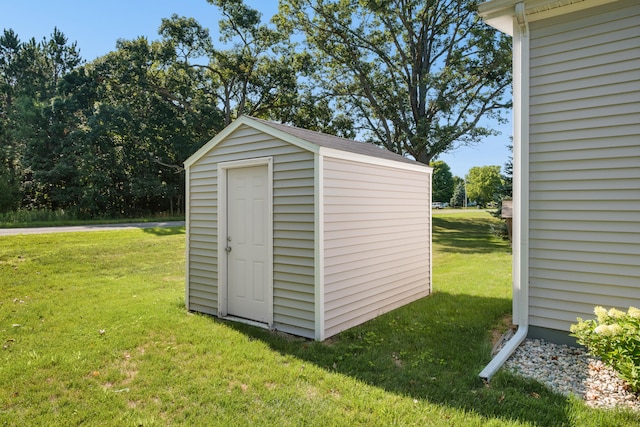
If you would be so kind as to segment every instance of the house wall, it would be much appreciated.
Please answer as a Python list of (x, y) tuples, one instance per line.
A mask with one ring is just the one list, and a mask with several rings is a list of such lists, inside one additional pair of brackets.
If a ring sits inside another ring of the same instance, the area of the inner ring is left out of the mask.
[(640, 153), (640, 5), (636, 0), (629, 0), (530, 23), (530, 164), (529, 280), (530, 326), (567, 331), (577, 317), (592, 318), (594, 305), (640, 308)]
[(216, 315), (218, 306), (218, 272), (217, 163), (252, 158), (273, 157), (273, 223), (274, 259), (273, 295), (274, 328), (306, 337), (314, 337), (314, 154), (246, 126), (241, 126), (189, 168), (188, 183), (188, 218), (189, 222), (188, 243), (188, 298), (190, 310)]
[(383, 313), (430, 294), (430, 209), (431, 179), (428, 173), (367, 164), (355, 161), (325, 157), (323, 161), (324, 310), (325, 338), (343, 330), (371, 319)]

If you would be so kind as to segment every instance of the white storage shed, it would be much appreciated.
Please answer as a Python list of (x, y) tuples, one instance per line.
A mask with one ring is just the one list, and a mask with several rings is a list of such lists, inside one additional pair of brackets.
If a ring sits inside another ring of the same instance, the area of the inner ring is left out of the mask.
[(431, 289), (431, 168), (373, 145), (243, 116), (222, 131), (186, 161), (187, 249), (186, 306), (190, 310), (258, 325), (318, 340), (322, 340), (398, 307), (428, 295)]

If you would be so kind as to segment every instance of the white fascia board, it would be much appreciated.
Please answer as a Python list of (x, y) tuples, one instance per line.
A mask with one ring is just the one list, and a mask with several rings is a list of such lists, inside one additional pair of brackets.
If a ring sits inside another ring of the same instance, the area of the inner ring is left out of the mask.
[(261, 122), (254, 120), (247, 116), (241, 116), (217, 134), (217, 135), (204, 145), (185, 161), (185, 167), (191, 166), (207, 153), (224, 140), (241, 126), (245, 125), (290, 143), (308, 151), (318, 153), (318, 146), (314, 144), (269, 126)]
[(324, 147), (320, 147), (319, 152), (320, 156), (358, 162), (374, 165), (383, 166), (398, 169), (407, 170), (430, 174), (432, 173), (433, 169), (432, 167), (417, 162), (413, 164), (370, 156), (362, 154), (355, 153)]

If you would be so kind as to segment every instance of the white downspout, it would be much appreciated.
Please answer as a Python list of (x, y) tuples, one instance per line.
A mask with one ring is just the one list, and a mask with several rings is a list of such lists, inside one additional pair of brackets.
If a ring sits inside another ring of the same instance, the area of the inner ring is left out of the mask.
[(514, 104), (513, 116), (514, 142), (513, 160), (514, 164), (513, 190), (514, 208), (512, 269), (513, 283), (513, 323), (519, 326), (517, 331), (485, 368), (478, 374), (485, 382), (489, 382), (495, 374), (527, 336), (528, 328), (529, 307), (528, 303), (529, 295), (528, 283), (529, 277), (529, 168), (529, 30), (524, 3), (520, 2), (515, 5), (515, 14), (513, 48), (513, 82)]

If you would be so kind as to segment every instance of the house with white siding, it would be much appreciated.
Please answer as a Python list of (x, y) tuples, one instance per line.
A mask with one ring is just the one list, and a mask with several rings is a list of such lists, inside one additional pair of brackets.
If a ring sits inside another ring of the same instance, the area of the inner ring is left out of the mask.
[(186, 304), (188, 309), (318, 340), (322, 340), (431, 293), (431, 168), (371, 144), (357, 142), (316, 132), (242, 116), (222, 131), (186, 161), (186, 196), (187, 241)]
[(559, 342), (567, 342), (570, 325), (579, 317), (592, 319), (595, 305), (625, 309), (631, 306), (640, 307), (640, 3), (636, 0), (492, 0), (479, 6), (479, 14), (490, 25), (513, 36), (514, 98), (514, 134), (513, 305), (514, 321), (519, 327), (517, 334), (480, 376), (488, 378), (515, 347), (526, 337), (540, 337)]

